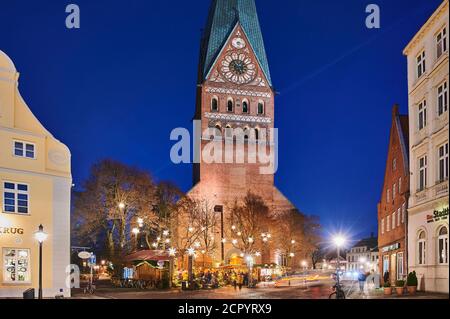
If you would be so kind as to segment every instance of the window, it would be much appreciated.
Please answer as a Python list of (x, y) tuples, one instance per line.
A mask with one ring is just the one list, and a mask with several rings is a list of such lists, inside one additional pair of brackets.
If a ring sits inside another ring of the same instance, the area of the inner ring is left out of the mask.
[(417, 57), (417, 78), (420, 78), (426, 71), (425, 53), (425, 51), (422, 51)]
[(248, 101), (247, 103), (247, 101), (243, 101), (242, 108), (243, 108), (242, 112), (245, 113), (249, 113)]
[(211, 102), (211, 109), (213, 112), (217, 112), (218, 110), (218, 100), (217, 98), (213, 98)]
[(449, 175), (449, 145), (447, 142), (446, 144), (439, 147), (438, 156), (439, 154), (439, 164), (438, 166), (439, 182), (441, 182), (448, 179)]
[(418, 191), (421, 191), (425, 189), (427, 185), (427, 156), (424, 156), (419, 159), (419, 187)]
[(393, 200), (395, 200), (397, 188), (397, 186), (394, 182), (393, 189)]
[(384, 273), (389, 272), (389, 255), (384, 255), (383, 258), (383, 274), (386, 274)]
[(392, 230), (394, 230), (396, 226), (396, 213), (394, 210), (394, 213), (392, 215)]
[(215, 127), (215, 139), (220, 139), (222, 134), (222, 130), (221, 126), (217, 124)]
[(426, 100), (424, 100), (419, 104), (418, 123), (419, 130), (421, 130), (427, 126), (427, 113), (426, 104)]
[(9, 213), (29, 214), (29, 200), (28, 185), (24, 184), (18, 184), (11, 182), (4, 182), (4, 203), (3, 208), (4, 212)]
[(401, 222), (401, 210), (402, 209), (398, 208), (397, 213), (397, 227), (399, 227)]
[(31, 283), (30, 272), (30, 251), (27, 249), (3, 248), (3, 279), (5, 283)]
[(397, 280), (402, 280), (404, 276), (404, 254), (401, 252), (397, 254)]
[(405, 223), (406, 211), (406, 203), (403, 203), (402, 206), (402, 221), (400, 221), (404, 224)]
[(419, 235), (418, 236), (418, 260), (417, 260), (419, 265), (424, 265), (426, 261), (426, 236), (424, 231), (420, 231)]
[(255, 128), (255, 138), (257, 142), (259, 139), (259, 137), (260, 133), (258, 128)]
[(229, 112), (233, 112), (234, 108), (234, 104), (232, 99), (229, 99), (227, 103), (227, 111)]
[(384, 234), (385, 230), (385, 223), (384, 218), (382, 218), (381, 223), (381, 234)]
[(446, 29), (445, 27), (437, 34), (436, 38), (437, 58), (439, 58), (443, 53), (447, 51), (447, 38)]
[(439, 234), (438, 239), (438, 248), (439, 264), (447, 264), (448, 262), (448, 229), (444, 226), (442, 227), (441, 227), (438, 234)]
[(446, 112), (447, 112), (448, 108), (448, 85), (446, 80), (444, 83), (443, 83), (439, 86), (437, 92), (438, 96), (437, 100), (438, 104), (437, 110), (438, 108), (438, 115), (440, 116)]
[(14, 141), (14, 155), (18, 157), (23, 157), (33, 159), (35, 158), (35, 145), (31, 143), (28, 143), (20, 141)]
[(390, 215), (388, 215), (387, 218), (387, 226), (386, 224), (387, 228), (386, 226), (387, 229), (386, 229), (388, 233), (390, 230)]
[(397, 159), (395, 158), (394, 157), (392, 165), (392, 169), (395, 171), (397, 168)]
[(258, 111), (257, 113), (260, 115), (264, 114), (264, 104), (261, 100), (258, 104), (258, 108), (257, 112)]
[(230, 125), (227, 125), (225, 129), (225, 135), (227, 139), (228, 139), (232, 138), (233, 134), (232, 129)]
[(387, 195), (386, 193), (387, 200), (385, 201), (390, 202), (390, 189), (387, 189)]
[(403, 178), (399, 177), (398, 184), (398, 192), (400, 196), (402, 190), (401, 189), (402, 179)]

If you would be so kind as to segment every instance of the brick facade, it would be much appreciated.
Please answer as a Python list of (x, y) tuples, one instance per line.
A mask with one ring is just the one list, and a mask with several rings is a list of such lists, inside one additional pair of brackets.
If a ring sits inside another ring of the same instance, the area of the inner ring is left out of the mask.
[(408, 115), (399, 115), (398, 106), (394, 105), (392, 112), (392, 121), (383, 188), (381, 196), (381, 200), (378, 204), (378, 217), (379, 233), (378, 237), (379, 257), (379, 269), (383, 276), (387, 270), (390, 275), (390, 280), (393, 284), (398, 279), (403, 279), (407, 271), (407, 249), (406, 245), (407, 219), (407, 209), (409, 193), (408, 125)]

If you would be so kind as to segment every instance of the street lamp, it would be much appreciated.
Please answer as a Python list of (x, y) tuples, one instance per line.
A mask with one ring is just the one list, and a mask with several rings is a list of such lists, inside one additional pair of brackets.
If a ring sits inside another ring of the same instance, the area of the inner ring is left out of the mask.
[(336, 245), (337, 251), (337, 262), (336, 266), (337, 272), (337, 283), (339, 286), (339, 279), (340, 261), (340, 248), (343, 247), (346, 241), (345, 237), (344, 237), (341, 235), (336, 235), (333, 239), (334, 244)]
[(125, 203), (121, 202), (118, 204), (118, 206), (120, 209), (124, 209), (125, 207)]
[(42, 225), (43, 224), (39, 225), (38, 230), (35, 234), (35, 238), (39, 243), (39, 282), (38, 299), (42, 299), (42, 249), (43, 243), (46, 239), (49, 236), (43, 231), (43, 227)]

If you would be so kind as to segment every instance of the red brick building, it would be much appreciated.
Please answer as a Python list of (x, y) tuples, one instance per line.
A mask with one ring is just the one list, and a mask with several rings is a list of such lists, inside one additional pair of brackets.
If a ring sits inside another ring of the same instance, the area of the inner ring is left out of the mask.
[(393, 284), (397, 279), (404, 279), (407, 274), (407, 209), (409, 193), (409, 159), (408, 155), (409, 143), (408, 115), (400, 115), (397, 104), (393, 106), (392, 113), (392, 121), (383, 188), (380, 201), (378, 204), (378, 217), (379, 233), (378, 237), (379, 259), (379, 269), (383, 276), (388, 271), (390, 280)]
[[(222, 139), (215, 143), (224, 144), (227, 138), (225, 130), (239, 128), (248, 132), (253, 131), (261, 141), (264, 131), (274, 127), (274, 92), (267, 58), (254, 0), (213, 0), (211, 6), (207, 23), (201, 43), (196, 109), (194, 120), (201, 120), (201, 131), (211, 128), (217, 128), (222, 134)], [(274, 185), (274, 174), (262, 174), (259, 168), (268, 166), (266, 164), (235, 163), (207, 163), (202, 159), (200, 163), (194, 165), (194, 186), (188, 194), (191, 198), (206, 200), (211, 204), (223, 207), (223, 213), (227, 215), (227, 207), (235, 201), (243, 198), (249, 191), (263, 197), (272, 212), (294, 209), (294, 207)], [(240, 253), (227, 241), (223, 252), (214, 257), (214, 262), (228, 264), (238, 262)], [(262, 260), (255, 261), (267, 263), (275, 261), (274, 251), (262, 255)], [(247, 159), (252, 142), (247, 140), (244, 143), (244, 158)], [(202, 138), (199, 149), (203, 152), (211, 140)], [(240, 142), (236, 141), (233, 147), (234, 151)], [(232, 225), (226, 225), (226, 217), (224, 228), (229, 229)], [(262, 141), (255, 142), (261, 146)]]

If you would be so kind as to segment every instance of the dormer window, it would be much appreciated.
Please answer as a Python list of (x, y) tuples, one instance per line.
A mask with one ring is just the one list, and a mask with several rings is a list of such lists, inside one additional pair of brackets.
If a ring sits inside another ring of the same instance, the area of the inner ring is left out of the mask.
[(21, 141), (14, 141), (13, 152), (14, 156), (18, 157), (22, 157), (26, 158), (35, 159), (35, 144)]

